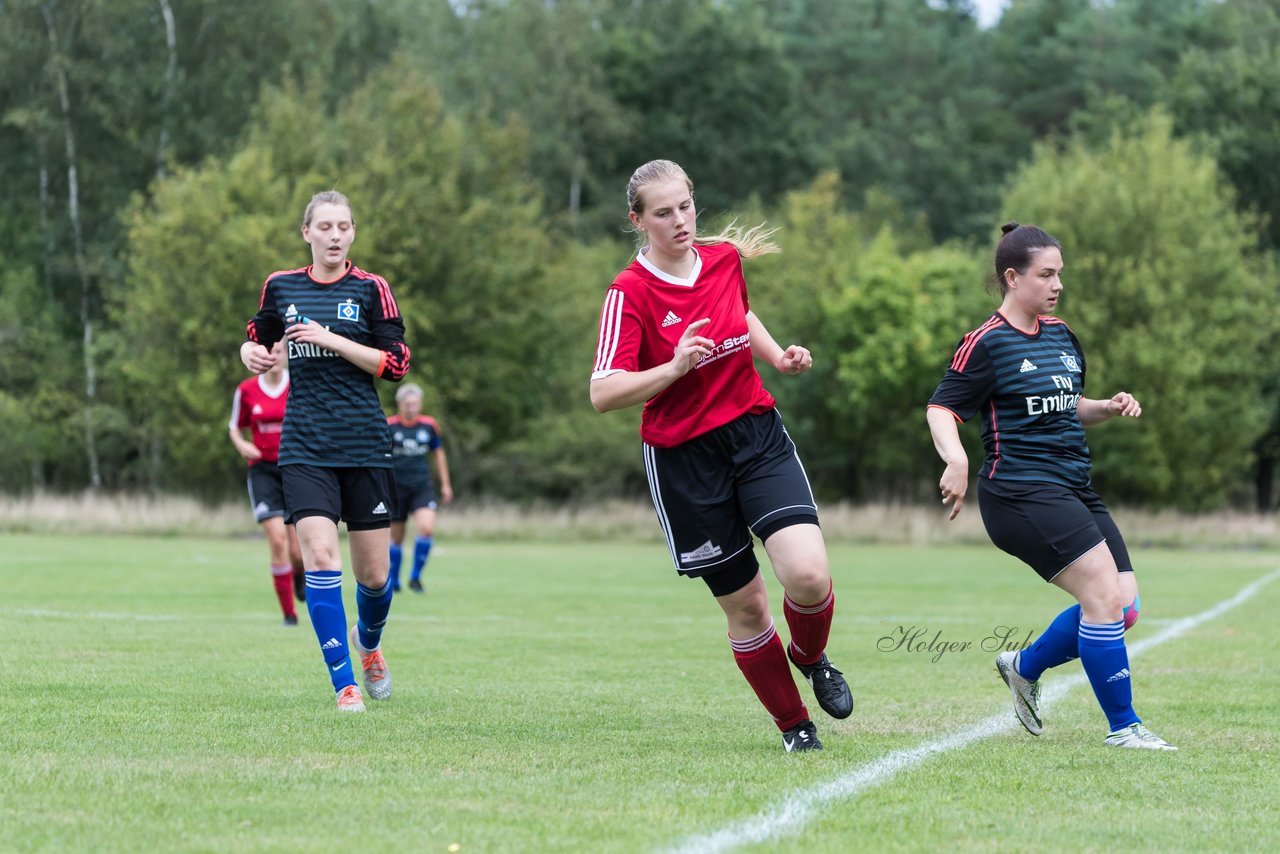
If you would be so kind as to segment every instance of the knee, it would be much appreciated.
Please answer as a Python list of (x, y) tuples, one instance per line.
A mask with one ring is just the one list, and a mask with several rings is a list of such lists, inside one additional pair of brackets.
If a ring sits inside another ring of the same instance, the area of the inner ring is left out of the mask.
[(1112, 622), (1122, 619), (1124, 615), (1124, 604), (1122, 596), (1118, 590), (1099, 590), (1081, 598), (1082, 615), (1088, 622), (1101, 621)]
[(764, 626), (769, 622), (771, 616), (765, 591), (761, 589), (758, 593), (754, 592), (749, 595), (734, 597), (733, 601), (724, 603), (726, 612), (731, 624), (741, 625)]
[(1136, 594), (1132, 602), (1123, 608), (1123, 613), (1124, 627), (1126, 631), (1132, 627), (1137, 622), (1140, 615), (1140, 599)]
[(784, 586), (788, 597), (794, 602), (800, 605), (812, 605), (824, 600), (830, 591), (832, 584), (829, 569), (825, 559), (815, 559), (788, 570), (787, 580)]

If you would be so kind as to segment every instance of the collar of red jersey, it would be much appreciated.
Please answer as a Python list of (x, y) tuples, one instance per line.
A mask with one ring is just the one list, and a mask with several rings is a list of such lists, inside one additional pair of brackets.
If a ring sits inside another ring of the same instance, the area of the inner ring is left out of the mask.
[(661, 281), (671, 284), (686, 287), (693, 287), (702, 271), (702, 258), (696, 247), (690, 247), (696, 258), (694, 266), (688, 278), (679, 278), (663, 271), (647, 259), (643, 250), (637, 254), (638, 263)]

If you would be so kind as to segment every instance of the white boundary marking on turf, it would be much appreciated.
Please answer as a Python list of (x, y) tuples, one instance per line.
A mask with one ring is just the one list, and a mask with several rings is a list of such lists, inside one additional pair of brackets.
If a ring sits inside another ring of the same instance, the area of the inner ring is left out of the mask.
[[(832, 802), (852, 797), (902, 772), (920, 765), (934, 755), (960, 749), (995, 735), (1017, 729), (1020, 725), (1007, 710), (935, 740), (907, 749), (897, 750), (823, 784), (794, 792), (775, 808), (709, 833), (688, 837), (667, 850), (674, 854), (720, 852), (750, 844), (760, 843), (799, 829), (811, 819), (819, 808)], [(1152, 636), (1127, 645), (1130, 658), (1174, 639), (1244, 603), (1265, 586), (1280, 577), (1278, 569), (1244, 587), (1235, 595), (1198, 614), (1176, 620)], [(1048, 707), (1079, 685), (1088, 683), (1086, 675), (1080, 672), (1054, 682), (1045, 689), (1041, 702), (1042, 708)]]

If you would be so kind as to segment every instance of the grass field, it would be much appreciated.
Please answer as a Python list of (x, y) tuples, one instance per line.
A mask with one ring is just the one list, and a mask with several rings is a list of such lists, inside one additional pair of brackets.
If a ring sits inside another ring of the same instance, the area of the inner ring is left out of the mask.
[[(427, 596), (399, 596), (383, 643), (395, 680), (395, 696), (362, 715), (339, 716), (305, 612), (298, 629), (280, 627), (259, 540), (0, 535), (0, 622), (12, 649), (0, 662), (0, 850), (397, 851), (643, 851), (729, 847), (840, 852), (899, 850), (1280, 850), (1279, 579), (1227, 612), (1134, 656), (1136, 706), (1156, 732), (1182, 748), (1175, 754), (1104, 749), (1105, 723), (1087, 687), (1074, 687), (1049, 709), (1042, 739), (1008, 727), (948, 749), (941, 740), (1007, 710), (1007, 694), (979, 643), (1001, 625), (1038, 631), (1067, 601), (992, 547), (833, 547), (838, 603), (830, 654), (854, 687), (856, 710), (847, 722), (826, 720), (802, 685), (827, 749), (821, 754), (789, 755), (732, 662), (719, 613), (701, 585), (674, 577), (660, 545), (443, 543), (430, 564)], [(1143, 618), (1129, 638), (1136, 644), (1222, 602), (1280, 567), (1275, 553), (1140, 550)], [(972, 645), (943, 653), (876, 648), (901, 629), (925, 629), (920, 639)], [(898, 750), (937, 747), (929, 758), (897, 764)], [(1080, 671), (1074, 663), (1046, 676), (1047, 688)], [(737, 833), (755, 818), (759, 834)]]

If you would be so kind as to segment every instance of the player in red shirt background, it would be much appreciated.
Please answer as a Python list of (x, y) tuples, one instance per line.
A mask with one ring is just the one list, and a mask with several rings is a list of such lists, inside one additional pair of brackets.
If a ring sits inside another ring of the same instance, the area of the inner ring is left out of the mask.
[[(629, 218), (642, 243), (635, 261), (619, 274), (606, 293), (590, 390), (592, 404), (600, 413), (643, 404), (641, 435), (651, 496), (678, 573), (703, 579), (727, 617), (730, 645), (739, 668), (781, 731), (786, 751), (822, 749), (787, 663), (788, 657), (809, 681), (823, 710), (839, 720), (852, 714), (852, 698), (847, 683), (825, 654), (833, 614), (834, 593), (814, 498), (793, 444), (754, 364), (755, 357), (784, 374), (795, 375), (812, 367), (811, 353), (801, 346), (780, 347), (750, 308), (741, 259), (778, 251), (763, 226), (744, 231), (731, 226), (714, 237), (698, 238), (691, 180), (676, 163), (655, 159), (636, 170), (628, 184)], [(759, 537), (785, 593), (783, 610), (792, 639), (785, 651), (776, 631), (751, 536)]]
[[(249, 466), (247, 484), (251, 507), (267, 538), (270, 554), (270, 569), (285, 625), (298, 625), (294, 597), (301, 601), (305, 598), (305, 578), (302, 557), (294, 527), (285, 523), (285, 508), (281, 473), (277, 464), (281, 431), (289, 389), (289, 377), (283, 353), (283, 341), (275, 345), (277, 364), (270, 371), (240, 382), (234, 394), (229, 429), (230, 439)], [(251, 438), (244, 437), (247, 428)]]

